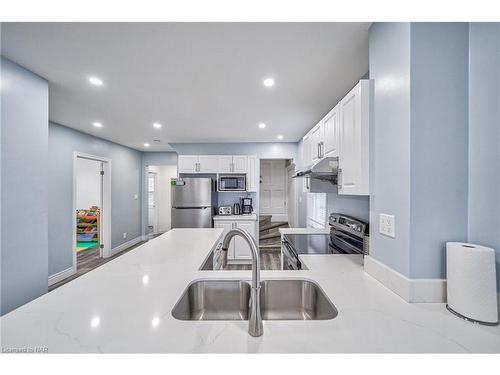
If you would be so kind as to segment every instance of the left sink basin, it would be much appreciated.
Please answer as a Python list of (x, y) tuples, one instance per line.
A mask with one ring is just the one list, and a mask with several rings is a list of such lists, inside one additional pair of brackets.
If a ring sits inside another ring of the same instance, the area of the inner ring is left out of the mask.
[(247, 282), (239, 280), (199, 280), (190, 284), (185, 292), (175, 306), (172, 312), (173, 317), (180, 320), (248, 320), (249, 309), (248, 304), (251, 287)]

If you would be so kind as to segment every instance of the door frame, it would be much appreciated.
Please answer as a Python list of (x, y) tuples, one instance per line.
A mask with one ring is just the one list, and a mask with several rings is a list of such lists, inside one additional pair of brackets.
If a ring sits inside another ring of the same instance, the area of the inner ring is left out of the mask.
[(147, 190), (146, 190), (148, 202), (147, 203), (148, 208), (147, 219), (147, 223), (149, 227), (149, 180), (150, 174), (154, 175), (154, 201), (155, 205), (154, 212), (154, 217), (153, 222), (154, 220), (153, 229), (153, 235), (155, 235), (159, 233), (159, 223), (158, 200), (158, 173), (153, 171), (150, 171), (148, 166), (147, 177)]
[[(295, 168), (296, 166), (292, 159), (290, 163), (286, 168), (286, 179), (287, 177), (286, 186), (286, 198), (287, 216), (292, 211), (292, 222), (288, 222), (290, 228), (297, 227), (298, 223), (298, 195), (297, 180), (292, 177), (295, 173)], [(289, 180), (293, 186), (293, 193), (292, 202), (290, 202), (289, 195)], [(291, 211), (290, 208), (293, 207)]]
[[(292, 165), (295, 165), (293, 158), (259, 158), (259, 177), (260, 181), (259, 186), (259, 215), (271, 215), (271, 221), (273, 221), (273, 217), (280, 219), (282, 219), (277, 221), (288, 221), (288, 191), (287, 170), (286, 161), (289, 160)], [(260, 195), (262, 184), (262, 160), (267, 161), (284, 161), (285, 165), (284, 164), (285, 169), (284, 178), (284, 194), (285, 206), (283, 214), (263, 213), (261, 211), (261, 199)]]
[(72, 268), (75, 273), (77, 269), (76, 236), (76, 224), (77, 175), (77, 164), (78, 158), (86, 159), (101, 162), (104, 173), (102, 181), (102, 202), (100, 224), (101, 224), (100, 233), (101, 233), (100, 242), (104, 247), (102, 249), (102, 257), (107, 258), (112, 255), (111, 240), (111, 163), (112, 163), (111, 159), (106, 158), (81, 152), (75, 151), (73, 157), (73, 221), (72, 249), (73, 253), (73, 263)]

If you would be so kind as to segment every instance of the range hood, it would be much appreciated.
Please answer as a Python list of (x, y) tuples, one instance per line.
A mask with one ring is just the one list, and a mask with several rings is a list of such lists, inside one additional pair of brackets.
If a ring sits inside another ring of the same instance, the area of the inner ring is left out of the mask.
[(310, 168), (298, 172), (292, 177), (296, 178), (303, 177), (308, 177), (312, 179), (316, 179), (329, 181), (334, 184), (337, 184), (338, 168), (338, 157), (327, 157), (320, 160), (313, 164)]

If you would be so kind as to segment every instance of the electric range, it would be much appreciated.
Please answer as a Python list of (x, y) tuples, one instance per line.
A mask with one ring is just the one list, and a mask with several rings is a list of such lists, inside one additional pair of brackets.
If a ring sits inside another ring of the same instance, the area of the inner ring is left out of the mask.
[(329, 216), (330, 234), (287, 234), (283, 235), (283, 263), (284, 269), (295, 270), (305, 269), (298, 255), (306, 254), (310, 255), (319, 254), (359, 254), (363, 255), (368, 254), (368, 233), (369, 227), (367, 223), (353, 217), (337, 213), (333, 213)]

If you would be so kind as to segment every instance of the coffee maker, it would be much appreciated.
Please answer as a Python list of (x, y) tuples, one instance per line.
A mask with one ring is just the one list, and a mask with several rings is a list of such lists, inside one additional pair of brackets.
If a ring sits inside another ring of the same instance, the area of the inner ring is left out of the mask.
[(245, 214), (250, 215), (248, 214), (252, 214), (253, 210), (252, 202), (252, 198), (244, 197), (245, 198), (241, 198), (241, 213), (245, 215)]

